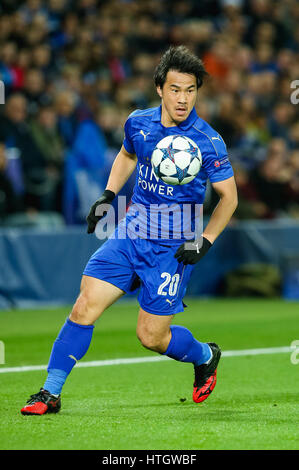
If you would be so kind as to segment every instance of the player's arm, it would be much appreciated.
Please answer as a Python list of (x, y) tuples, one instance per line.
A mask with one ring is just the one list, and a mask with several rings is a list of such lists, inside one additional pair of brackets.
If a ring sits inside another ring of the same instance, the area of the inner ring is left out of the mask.
[(196, 239), (190, 242), (182, 244), (178, 249), (175, 255), (179, 262), (183, 262), (185, 264), (195, 264), (206, 254), (216, 239), (224, 229), (230, 220), (237, 207), (238, 199), (237, 194), (237, 190), (234, 177), (233, 176), (223, 181), (211, 183), (220, 199), (216, 207), (213, 212), (200, 240)]
[(112, 191), (116, 195), (120, 191), (127, 181), (135, 169), (137, 162), (137, 155), (128, 153), (123, 144), (120, 151), (116, 157), (113, 163), (106, 187), (106, 190)]
[(92, 206), (86, 219), (88, 224), (87, 233), (93, 233), (97, 223), (104, 215), (96, 215), (98, 206), (105, 204), (106, 205), (111, 204), (116, 195), (123, 187), (135, 169), (137, 162), (137, 158), (135, 154), (128, 153), (123, 144), (113, 163), (105, 190), (102, 195)]
[(231, 218), (237, 207), (238, 201), (237, 190), (235, 180), (233, 176), (223, 181), (217, 182), (212, 183), (212, 186), (218, 195), (220, 199), (212, 214), (208, 223), (203, 233), (203, 237), (204, 237), (212, 244), (228, 224)]

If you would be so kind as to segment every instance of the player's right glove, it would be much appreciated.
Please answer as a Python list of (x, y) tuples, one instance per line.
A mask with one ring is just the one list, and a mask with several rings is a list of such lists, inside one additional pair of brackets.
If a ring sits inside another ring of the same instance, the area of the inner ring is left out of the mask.
[(201, 237), (201, 240), (196, 239), (183, 243), (178, 249), (175, 254), (175, 258), (177, 258), (178, 262), (182, 262), (185, 265), (190, 264), (192, 265), (197, 263), (208, 251), (211, 248), (212, 244), (209, 240), (204, 237)]
[(87, 231), (88, 234), (93, 233), (98, 222), (107, 212), (100, 216), (96, 216), (96, 211), (97, 207), (103, 204), (110, 205), (115, 197), (115, 193), (112, 191), (106, 189), (103, 193), (101, 197), (92, 205), (89, 213), (87, 217), (86, 218), (88, 226)]

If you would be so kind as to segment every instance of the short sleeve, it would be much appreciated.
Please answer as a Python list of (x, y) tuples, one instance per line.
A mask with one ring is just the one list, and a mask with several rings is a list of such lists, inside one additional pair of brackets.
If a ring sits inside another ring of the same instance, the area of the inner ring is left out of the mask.
[(124, 126), (124, 137), (123, 144), (128, 153), (133, 154), (135, 154), (135, 151), (133, 143), (131, 136), (132, 129), (131, 128), (131, 120), (132, 119), (128, 118)]
[(229, 178), (234, 175), (233, 169), (229, 160), (225, 143), (219, 134), (217, 136), (210, 138), (210, 152), (204, 156), (203, 161), (203, 168), (211, 182), (218, 182)]

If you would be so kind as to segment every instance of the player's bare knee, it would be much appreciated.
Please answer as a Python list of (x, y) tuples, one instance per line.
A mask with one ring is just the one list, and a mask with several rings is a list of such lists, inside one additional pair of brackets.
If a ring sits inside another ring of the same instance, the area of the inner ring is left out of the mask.
[(91, 314), (92, 307), (90, 304), (87, 297), (82, 293), (81, 293), (78, 298), (74, 305), (71, 313), (69, 317), (71, 321), (83, 325), (89, 325), (93, 323), (94, 322), (90, 319), (95, 316)]
[(71, 321), (72, 321), (79, 324), (84, 325), (88, 324), (88, 318), (84, 309), (80, 308), (78, 304), (76, 303), (73, 308), (71, 313), (69, 317)]
[(158, 352), (164, 352), (163, 349), (163, 340), (157, 335), (153, 333), (147, 332), (143, 332), (137, 331), (137, 336), (143, 347), (150, 350)]

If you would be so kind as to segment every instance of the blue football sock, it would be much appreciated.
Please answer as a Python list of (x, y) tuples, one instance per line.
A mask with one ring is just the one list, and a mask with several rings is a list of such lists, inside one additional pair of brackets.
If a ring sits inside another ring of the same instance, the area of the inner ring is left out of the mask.
[(65, 382), (68, 375), (65, 371), (58, 369), (51, 369), (48, 371), (48, 375), (45, 383), (43, 389), (48, 390), (51, 394), (55, 395), (59, 395)]
[(202, 343), (196, 340), (188, 329), (178, 325), (174, 325), (170, 327), (172, 335), (170, 342), (166, 351), (164, 354), (165, 355), (179, 361), (192, 363), (195, 365), (200, 365), (208, 361), (211, 357), (212, 353), (210, 348), (207, 343)]
[(43, 388), (51, 393), (56, 395), (60, 394), (63, 386), (67, 377), (78, 360), (80, 360), (86, 353), (90, 344), (94, 327), (93, 325), (81, 325), (73, 322), (68, 318), (62, 328), (53, 346), (48, 366), (48, 376)]

